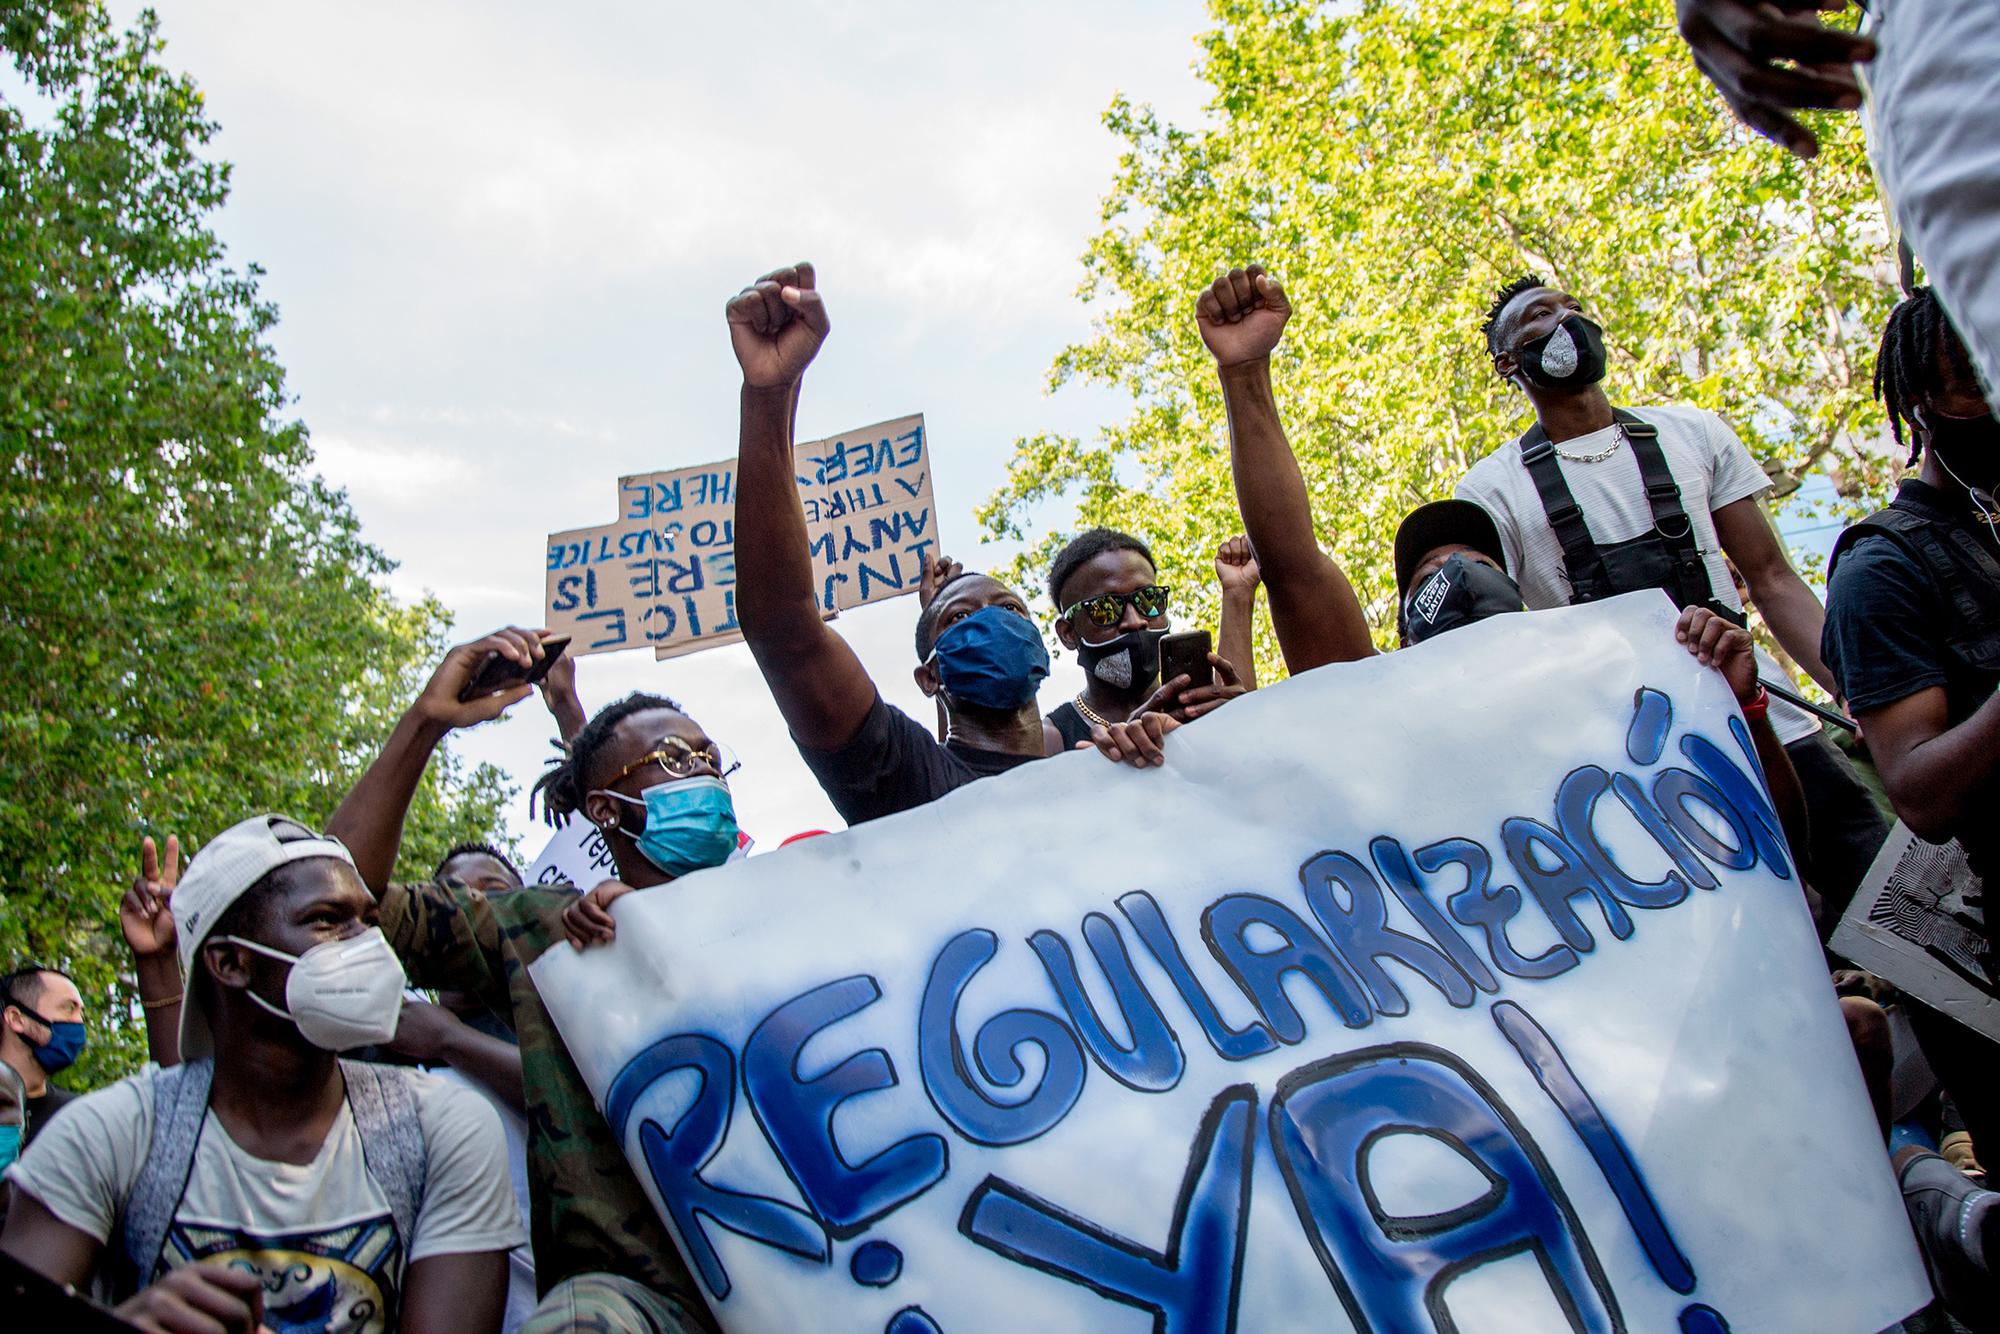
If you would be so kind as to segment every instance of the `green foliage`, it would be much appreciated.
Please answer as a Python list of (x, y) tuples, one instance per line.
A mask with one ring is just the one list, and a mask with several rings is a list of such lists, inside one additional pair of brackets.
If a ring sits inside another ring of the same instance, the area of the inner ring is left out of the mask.
[[(1078, 378), (1127, 390), (1133, 414), (1092, 442), (1047, 436), (1019, 441), (1008, 480), (979, 512), (990, 534), (1020, 540), (1060, 496), (1076, 499), (1076, 524), (1112, 523), (1149, 537), (1176, 587), (1214, 591), (1209, 556), (1238, 527), (1220, 395), (1192, 319), (1197, 292), (1225, 269), (1258, 260), (1281, 278), (1297, 310), (1273, 366), (1282, 408), (1311, 491), (1321, 538), (1352, 576), (1382, 642), (1394, 638), (1390, 536), (1409, 508), (1447, 493), (1470, 463), (1521, 432), (1531, 419), (1525, 400), (1494, 376), (1478, 330), (1495, 289), (1526, 270), (1545, 273), (1577, 295), (1608, 330), (1616, 402), (1688, 401), (1722, 412), (1757, 453), (1800, 471), (1829, 468), (1850, 497), (1885, 492), (1896, 468), (1869, 445), (1883, 421), (1869, 394), (1874, 344), (1894, 298), (1892, 259), (1855, 117), (1826, 121), (1820, 159), (1804, 165), (1738, 127), (1689, 61), (1667, 3), (1583, 6), (1570, 0), (1371, 0), (1330, 6), (1293, 0), (1214, 0), (1219, 29), (1201, 38), (1197, 71), (1215, 91), (1203, 127), (1178, 129), (1121, 97), (1104, 118), (1126, 147), (1085, 258), (1081, 298), (1099, 311), (1094, 337), (1056, 358), (1053, 386)], [(1068, 533), (1058, 531), (1019, 558), (1015, 576), (1028, 584)], [(1260, 671), (1278, 666), (1268, 634), (1260, 636)]]
[[(136, 874), (140, 836), (175, 833), (191, 844), (263, 809), (324, 821), (439, 655), (448, 617), (435, 601), (400, 607), (375, 582), (392, 564), (362, 537), (345, 497), (312, 477), (306, 429), (287, 419), (282, 372), (265, 340), (277, 313), (257, 296), (257, 269), (232, 270), (205, 220), (226, 198), (228, 168), (201, 155), (214, 130), (194, 82), (163, 67), (153, 15), (120, 34), (98, 0), (0, 2), (0, 39), (31, 90), (32, 108), (0, 102), (0, 529), (0, 659), (12, 668), (0, 715), (0, 960), (31, 957), (71, 970), (93, 1009), (93, 1044), (72, 1086), (87, 1087), (130, 1070), (144, 1053), (115, 905)], [(448, 759), (430, 774), (412, 812), (403, 870), (423, 873), (452, 841), (493, 835), (510, 789), (489, 766), (467, 771)]]

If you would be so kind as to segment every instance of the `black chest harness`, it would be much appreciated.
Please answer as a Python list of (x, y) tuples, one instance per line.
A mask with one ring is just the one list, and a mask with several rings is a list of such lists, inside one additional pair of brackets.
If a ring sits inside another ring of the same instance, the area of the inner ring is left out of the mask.
[(1954, 726), (1975, 711), (2000, 683), (2000, 563), (1965, 519), (1932, 503), (1906, 484), (1888, 506), (1842, 532), (1829, 559), (1828, 580), (1845, 553), (1865, 536), (1879, 535), (1893, 542), (1921, 565), (1945, 610), (1945, 618), (1939, 626), (1947, 651), (1964, 668), (1966, 683), (1954, 682), (1948, 693), (1948, 712)]
[(1653, 529), (1623, 543), (1599, 544), (1591, 537), (1582, 512), (1562, 474), (1556, 449), (1539, 422), (1520, 439), (1521, 456), (1562, 551), (1562, 561), (1572, 604), (1590, 602), (1624, 593), (1656, 588), (1666, 591), (1678, 607), (1705, 606), (1741, 627), (1747, 619), (1716, 596), (1678, 486), (1669, 469), (1654, 426), (1621, 409), (1613, 413), (1637, 461), (1653, 521)]

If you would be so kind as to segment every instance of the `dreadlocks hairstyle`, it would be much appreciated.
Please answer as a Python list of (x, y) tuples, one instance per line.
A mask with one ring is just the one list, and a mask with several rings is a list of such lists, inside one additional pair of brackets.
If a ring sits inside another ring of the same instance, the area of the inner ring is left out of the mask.
[(445, 867), (461, 856), (472, 855), (483, 855), (491, 858), (510, 873), (517, 882), (525, 883), (523, 875), (507, 855), (490, 843), (469, 841), (460, 843), (451, 848), (440, 860), (433, 872), (434, 878), (442, 873)]
[(1129, 550), (1140, 555), (1157, 570), (1157, 564), (1147, 544), (1130, 534), (1103, 527), (1096, 527), (1083, 532), (1071, 540), (1056, 557), (1051, 566), (1048, 577), (1048, 594), (1059, 616), (1065, 609), (1061, 594), (1065, 586), (1081, 567), (1098, 556), (1110, 552)]
[(531, 810), (536, 797), (540, 798), (547, 823), (558, 826), (565, 824), (570, 815), (581, 809), (585, 796), (596, 787), (597, 757), (621, 722), (637, 713), (658, 708), (684, 712), (676, 701), (661, 695), (635, 692), (602, 708), (563, 748), (562, 756), (550, 762), (551, 766), (536, 782), (530, 793)]
[(1500, 317), (1507, 306), (1523, 292), (1552, 285), (1549, 279), (1529, 273), (1515, 279), (1499, 290), (1481, 326), (1489, 356), (1497, 356), (1501, 350), (1498, 340), (1498, 328)]
[[(1909, 446), (1908, 462), (1915, 465), (1922, 452), (1921, 426), (1914, 413), (1946, 390), (1939, 362), (1949, 367), (1954, 377), (1971, 381), (1973, 373), (1965, 346), (1929, 287), (1916, 287), (1892, 311), (1883, 331), (1873, 383), (1875, 397), (1884, 403), (1897, 444)], [(1904, 423), (1911, 427), (1909, 439), (1905, 440)]]

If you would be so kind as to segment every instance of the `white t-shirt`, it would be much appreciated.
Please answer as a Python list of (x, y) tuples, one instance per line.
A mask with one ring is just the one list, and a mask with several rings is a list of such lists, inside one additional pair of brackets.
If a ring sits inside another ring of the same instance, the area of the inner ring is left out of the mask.
[[(1714, 412), (1686, 406), (1650, 406), (1633, 413), (1656, 428), (1659, 447), (1678, 487), (1716, 600), (1739, 612), (1743, 607), (1727, 567), (1712, 515), (1716, 509), (1769, 490), (1770, 481), (1732, 430)], [(1508, 566), (1530, 610), (1564, 606), (1571, 601), (1560, 546), (1532, 478), (1522, 462), (1518, 437), (1477, 462), (1457, 484), (1456, 497), (1480, 504), (1496, 520)], [(1619, 438), (1616, 425), (1560, 443), (1557, 463), (1595, 543), (1608, 546), (1636, 538), (1653, 529), (1653, 519), (1635, 454), (1623, 443), (1601, 462), (1578, 463), (1562, 456), (1587, 456), (1603, 451)], [(1769, 716), (1776, 732), (1787, 743), (1812, 734), (1819, 725), (1808, 714), (1774, 699)], [(1777, 681), (1782, 670), (1760, 651), (1759, 673)]]
[[(505, 1137), (512, 1188), (524, 1232), (530, 1226), (531, 1206), (526, 1164), (527, 1125), (524, 1117), (501, 1101), (482, 1086), (451, 1067), (439, 1065), (430, 1072), (438, 1079), (465, 1089), (482, 1098), (496, 1113)], [(525, 1240), (509, 1254), (509, 1288), (501, 1334), (514, 1334), (533, 1312), (538, 1300), (532, 1251)]]
[[(435, 1255), (505, 1251), (525, 1241), (510, 1182), (504, 1135), (493, 1109), (473, 1092), (412, 1071), (415, 1098), (426, 1149), (424, 1191), (410, 1242), (399, 1241), (386, 1200), (367, 1171), (360, 1136), (345, 1101), (313, 1162), (299, 1165), (256, 1159), (236, 1144), (211, 1110), (204, 1121), (187, 1187), (169, 1227), (155, 1279), (166, 1270), (206, 1260), (253, 1267), (264, 1280), (266, 1324), (306, 1334), (380, 1334), (394, 1327), (406, 1264)], [(107, 1243), (150, 1148), (154, 1087), (151, 1068), (69, 1104), (7, 1174), (7, 1180), (42, 1203), (56, 1218)]]

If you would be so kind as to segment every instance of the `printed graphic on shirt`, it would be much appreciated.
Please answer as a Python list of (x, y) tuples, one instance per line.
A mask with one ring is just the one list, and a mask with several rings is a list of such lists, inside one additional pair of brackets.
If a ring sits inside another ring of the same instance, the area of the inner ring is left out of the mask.
[(264, 1285), (264, 1326), (273, 1334), (385, 1334), (393, 1328), (403, 1255), (391, 1216), (384, 1215), (335, 1227), (271, 1235), (176, 1220), (169, 1233), (154, 1280), (172, 1269), (198, 1262), (224, 1263), (257, 1272)]

